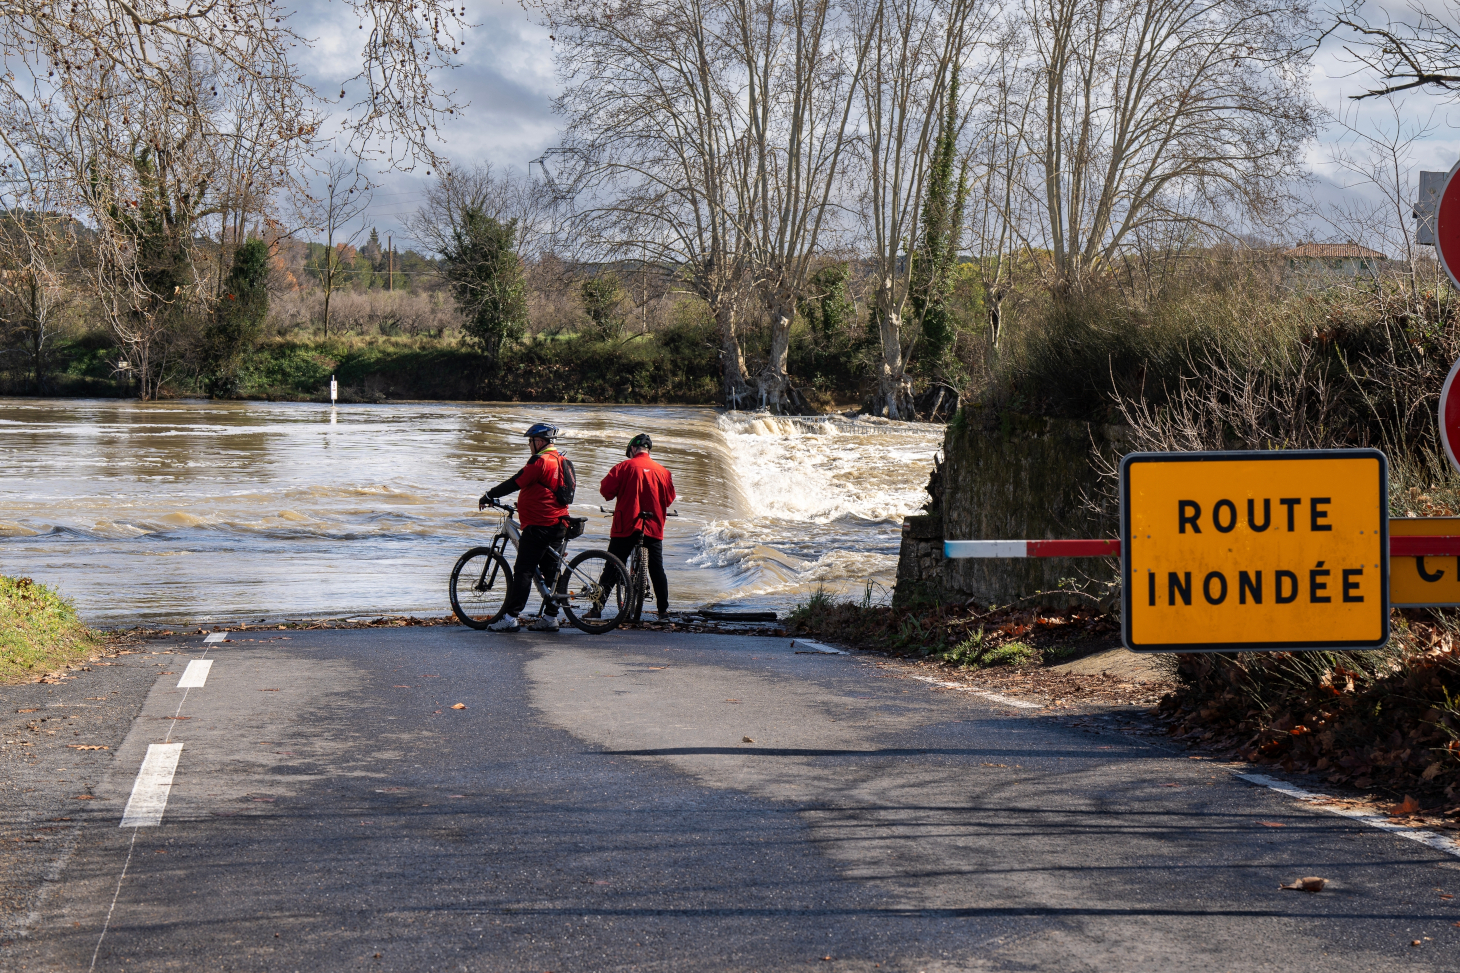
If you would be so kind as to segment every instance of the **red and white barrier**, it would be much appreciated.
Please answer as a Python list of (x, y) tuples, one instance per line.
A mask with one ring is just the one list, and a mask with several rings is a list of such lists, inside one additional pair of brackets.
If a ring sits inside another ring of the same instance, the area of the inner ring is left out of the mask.
[(944, 558), (1094, 557), (1099, 556), (1119, 556), (1122, 544), (1117, 539), (1075, 539), (1071, 540), (976, 540), (944, 541)]
[[(1116, 539), (1071, 539), (1067, 540), (961, 540), (944, 542), (944, 556), (949, 559), (970, 558), (1083, 557), (1120, 556), (1122, 543)], [(1391, 536), (1389, 540), (1390, 556), (1395, 557), (1427, 557), (1460, 556), (1460, 536)]]

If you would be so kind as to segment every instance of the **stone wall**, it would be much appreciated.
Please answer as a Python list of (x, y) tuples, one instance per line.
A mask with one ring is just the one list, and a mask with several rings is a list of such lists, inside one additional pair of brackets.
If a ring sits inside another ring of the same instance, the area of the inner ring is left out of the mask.
[[(941, 499), (926, 515), (907, 518), (903, 530), (895, 603), (971, 601), (984, 605), (1003, 604), (1068, 587), (1071, 581), (1098, 598), (1108, 595), (1117, 571), (1101, 559), (943, 559), (941, 546), (944, 539), (1046, 539), (1114, 536), (1119, 525), (1113, 503), (1106, 514), (1092, 513), (1085, 500), (1106, 491), (1091, 462), (1093, 448), (1112, 456), (1120, 453), (1121, 430), (1115, 427), (1007, 414), (995, 416), (969, 408), (947, 429), (944, 446), (945, 462), (939, 474)], [(1052, 599), (1066, 604), (1067, 597)]]

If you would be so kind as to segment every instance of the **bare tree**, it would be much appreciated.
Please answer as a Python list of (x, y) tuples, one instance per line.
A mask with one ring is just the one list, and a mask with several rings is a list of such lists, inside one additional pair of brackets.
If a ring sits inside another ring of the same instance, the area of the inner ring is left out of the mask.
[(982, 0), (862, 0), (853, 13), (856, 32), (871, 41), (860, 83), (864, 150), (861, 169), (865, 185), (862, 208), (875, 284), (872, 301), (881, 345), (881, 361), (873, 413), (895, 419), (912, 417), (912, 389), (905, 375), (909, 350), (904, 343), (903, 318), (916, 269), (918, 222), (927, 201), (935, 146), (941, 142), (951, 149), (959, 143), (969, 113), (957, 96), (961, 60), (966, 63), (988, 20)]
[(1081, 286), (1086, 276), (1110, 265), (1136, 232), (1167, 222), (1227, 233), (1237, 215), (1266, 212), (1286, 198), (1285, 183), (1300, 170), (1301, 150), (1316, 127), (1299, 45), (1309, 23), (1306, 5), (1268, 0), (1027, 0), (1022, 24), (1031, 42), (1030, 95), (1035, 108), (1026, 138), (1037, 181), (1029, 187), (1042, 212), (1039, 226), (1027, 228), (1050, 254), (1054, 288), (1060, 293)]
[(572, 3), (548, 3), (543, 9), (559, 40), (559, 58), (570, 80), (557, 105), (567, 118), (571, 187), (576, 205), (565, 224), (585, 260), (638, 262), (680, 269), (680, 285), (704, 300), (713, 311), (721, 333), (725, 404), (737, 408), (747, 396), (749, 376), (737, 329), (748, 295), (750, 265), (744, 112), (737, 102), (742, 86), (736, 70), (730, 6), (715, 0), (666, 0), (623, 8), (610, 17)]
[[(1343, 200), (1315, 207), (1315, 215), (1341, 236), (1398, 257), (1394, 263), (1369, 262), (1368, 276), (1400, 281), (1404, 300), (1418, 312), (1424, 290), (1433, 290), (1442, 274), (1431, 250), (1422, 255), (1412, 220), (1413, 203), (1418, 191), (1418, 148), (1436, 129), (1433, 111), (1427, 118), (1416, 119), (1391, 95), (1382, 100), (1387, 111), (1366, 113), (1363, 119), (1355, 108), (1339, 112), (1333, 120), (1338, 137), (1329, 143), (1327, 155), (1345, 189), (1362, 187), (1358, 193), (1346, 194)], [(1377, 296), (1386, 297), (1382, 288)]]
[(558, 57), (570, 82), (560, 104), (569, 118), (570, 143), (578, 157), (577, 193), (590, 197), (579, 214), (602, 224), (594, 236), (602, 250), (685, 266), (690, 284), (714, 309), (725, 337), (726, 396), (734, 398), (748, 380), (734, 322), (753, 285), (770, 317), (770, 359), (755, 380), (767, 405), (778, 411), (792, 393), (787, 367), (793, 313), (842, 185), (855, 92), (868, 41), (857, 37), (832, 0), (669, 0), (604, 12), (570, 3), (545, 3), (542, 10), (563, 39)]
[(973, 263), (981, 288), (987, 323), (987, 345), (995, 354), (1001, 349), (1004, 332), (1004, 302), (1014, 289), (1017, 267), (1034, 263), (1022, 229), (1036, 224), (1025, 187), (1028, 183), (1030, 162), (1025, 137), (1033, 104), (1020, 80), (1026, 41), (1017, 23), (1005, 24), (994, 46), (995, 52), (977, 109), (975, 127), (980, 136), (972, 148), (972, 199), (967, 211), (973, 250)]
[(469, 168), (443, 167), (426, 190), (424, 203), (406, 222), (406, 227), (416, 240), (433, 253), (442, 254), (455, 244), (455, 234), (463, 230), (465, 213), (473, 211), (503, 223), (516, 220), (517, 252), (526, 260), (536, 259), (552, 236), (550, 195), (539, 186), (510, 169), (498, 172), (488, 162)]
[(78, 250), (73, 221), (56, 213), (31, 213), (10, 209), (0, 219), (0, 332), (10, 357), (19, 360), (28, 376), (30, 389), (36, 394), (46, 394), (49, 390), (48, 373), (55, 346), (62, 333), (65, 313), (77, 301), (65, 278), (65, 266), (73, 261)]
[(1363, 14), (1364, 0), (1347, 0), (1335, 16), (1335, 28), (1355, 36), (1352, 42), (1344, 44), (1344, 50), (1353, 62), (1377, 76), (1379, 83), (1362, 94), (1353, 97), (1357, 100), (1417, 89), (1454, 94), (1460, 91), (1460, 30), (1456, 27), (1457, 4), (1452, 0), (1439, 0), (1428, 5), (1422, 2), (1408, 3), (1409, 18), (1395, 21), (1385, 6), (1386, 19), (1382, 25), (1372, 24)]
[[(324, 109), (335, 100), (305, 85), (296, 60), (313, 46), (291, 28), (289, 11), (270, 0), (236, 0), (214, 3), (145, 0), (119, 5), (101, 0), (24, 0), (0, 14), (0, 35), (9, 68), (0, 78), (0, 183), (30, 209), (42, 201), (96, 229), (92, 287), (145, 397), (159, 382), (158, 343), (191, 301), (207, 298), (207, 280), (224, 265), (226, 227), (238, 237), (249, 213), (256, 216), (292, 185), (299, 152), (319, 147)], [(436, 158), (430, 134), (440, 116), (460, 108), (437, 82), (438, 70), (454, 64), (466, 23), (454, 0), (345, 0), (353, 15), (366, 27), (358, 71), (340, 87), (341, 101), (351, 85), (364, 90), (342, 122), (356, 151), (378, 154), (397, 166)], [(195, 240), (217, 229), (220, 242), (215, 268), (203, 267)], [(160, 276), (158, 261), (165, 250), (176, 274)]]
[(319, 277), (323, 294), (322, 323), (324, 336), (328, 336), (331, 310), (331, 298), (340, 285), (344, 249), (351, 246), (366, 231), (363, 222), (353, 226), (372, 203), (371, 185), (359, 172), (358, 166), (344, 159), (334, 159), (327, 165), (325, 190), (318, 202), (318, 221), (316, 229), (324, 235), (325, 251)]

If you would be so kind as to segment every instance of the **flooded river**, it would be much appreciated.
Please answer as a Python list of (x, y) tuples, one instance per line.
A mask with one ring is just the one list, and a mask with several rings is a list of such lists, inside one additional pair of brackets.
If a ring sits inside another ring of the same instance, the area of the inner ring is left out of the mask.
[(666, 563), (675, 607), (789, 608), (818, 588), (860, 597), (870, 580), (875, 599), (892, 587), (901, 519), (918, 508), (942, 427), (871, 421), (787, 419), (698, 408), (449, 404), (322, 406), (313, 404), (0, 399), (0, 574), (29, 576), (62, 589), (92, 623), (196, 623), (392, 613), (447, 614), (446, 579), (458, 553), (490, 536), (495, 519), (476, 510), (476, 497), (517, 469), (526, 457), (522, 429), (537, 419), (557, 424), (580, 478), (575, 515), (590, 515), (588, 530), (572, 549), (606, 545), (609, 516), (599, 511), (597, 485), (636, 431), (653, 436), (655, 458), (672, 469), (680, 498), (666, 535)]

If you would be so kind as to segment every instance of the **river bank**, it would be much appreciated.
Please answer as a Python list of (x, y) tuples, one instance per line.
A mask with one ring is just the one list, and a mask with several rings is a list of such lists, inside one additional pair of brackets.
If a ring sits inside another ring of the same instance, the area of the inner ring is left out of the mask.
[[(713, 330), (690, 322), (610, 339), (578, 333), (532, 335), (504, 348), (495, 363), (482, 354), (480, 347), (457, 331), (436, 335), (342, 334), (330, 336), (295, 329), (264, 340), (241, 357), (237, 369), (223, 380), (206, 370), (189, 348), (172, 349), (156, 397), (163, 400), (196, 397), (230, 400), (328, 402), (331, 376), (339, 383), (339, 401), (346, 404), (412, 401), (462, 401), (720, 405), (723, 399), (719, 341)], [(39, 389), (51, 397), (128, 397), (136, 394), (120, 353), (106, 333), (71, 335), (50, 351), (44, 377), (0, 371), (0, 394), (31, 395)], [(815, 336), (800, 334), (792, 346), (790, 364), (798, 393), (811, 406), (822, 411), (857, 409), (870, 392), (855, 353), (844, 349), (833, 353), (821, 348)]]

